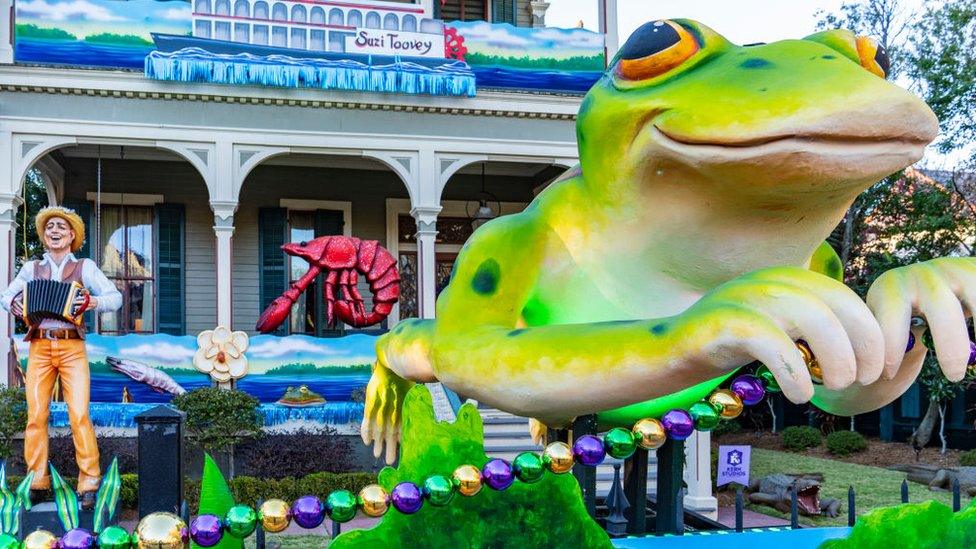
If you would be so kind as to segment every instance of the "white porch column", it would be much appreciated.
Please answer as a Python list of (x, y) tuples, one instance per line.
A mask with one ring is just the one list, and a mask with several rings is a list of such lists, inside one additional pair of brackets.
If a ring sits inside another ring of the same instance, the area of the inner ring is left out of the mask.
[(605, 35), (605, 50), (607, 64), (615, 56), (619, 48), (618, 17), (617, 4), (617, 0), (600, 0), (598, 12), (600, 32)]
[[(0, 288), (5, 289), (13, 279), (14, 255), (14, 241), (17, 224), (15, 220), (19, 198), (15, 196), (0, 196)], [(13, 360), (12, 347), (13, 324), (11, 315), (0, 308), (0, 353), (0, 386), (6, 386), (10, 380), (10, 366)]]
[(420, 318), (434, 318), (435, 314), (436, 286), (436, 258), (435, 253), (436, 221), (440, 206), (424, 208), (418, 207), (412, 209), (410, 213), (416, 221), (417, 225), (416, 242), (417, 242), (418, 274), (419, 310)]
[(688, 488), (683, 501), (685, 508), (699, 513), (713, 519), (717, 519), (717, 500), (712, 494), (710, 433), (696, 430), (685, 442), (686, 467), (684, 473), (684, 480)]
[(0, 0), (0, 64), (8, 64), (13, 63), (13, 38), (11, 34), (11, 30), (13, 26), (11, 19), (13, 15), (13, 0)]
[(232, 271), (233, 267), (232, 254), (232, 238), (234, 230), (233, 213), (236, 208), (237, 203), (210, 203), (214, 213), (214, 228), (216, 239), (216, 250), (215, 261), (217, 296), (217, 325), (232, 328)]

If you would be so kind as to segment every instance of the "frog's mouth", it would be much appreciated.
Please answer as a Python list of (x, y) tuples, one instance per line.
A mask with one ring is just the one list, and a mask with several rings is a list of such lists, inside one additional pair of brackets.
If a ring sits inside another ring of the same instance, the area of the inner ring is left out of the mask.
[(884, 177), (915, 162), (921, 158), (927, 145), (934, 136), (923, 135), (924, 129), (916, 135), (900, 135), (896, 137), (847, 135), (834, 133), (802, 132), (735, 139), (716, 138), (708, 140), (684, 136), (653, 124), (649, 129), (649, 145), (657, 150), (655, 156), (661, 154), (704, 172), (711, 172), (716, 169), (730, 181), (755, 184), (760, 181), (775, 183), (795, 182), (800, 183), (835, 183), (827, 187), (849, 186), (862, 187)]

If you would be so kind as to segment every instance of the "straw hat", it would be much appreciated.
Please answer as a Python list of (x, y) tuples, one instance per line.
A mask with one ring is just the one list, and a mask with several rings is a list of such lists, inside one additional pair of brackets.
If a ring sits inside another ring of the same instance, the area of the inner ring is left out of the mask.
[(42, 242), (44, 241), (44, 230), (47, 223), (51, 218), (56, 217), (66, 220), (76, 235), (71, 245), (71, 252), (76, 252), (83, 246), (85, 238), (85, 225), (81, 218), (74, 210), (59, 206), (50, 206), (42, 209), (38, 212), (35, 221), (36, 230), (39, 237)]

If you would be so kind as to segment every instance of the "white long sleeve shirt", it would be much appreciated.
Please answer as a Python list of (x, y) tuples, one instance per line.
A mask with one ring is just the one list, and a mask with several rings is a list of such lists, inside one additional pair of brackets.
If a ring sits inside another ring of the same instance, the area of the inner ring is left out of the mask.
[[(99, 312), (115, 311), (122, 306), (122, 295), (113, 283), (104, 275), (93, 261), (87, 258), (82, 260), (82, 285), (90, 291), (97, 299), (95, 310)], [(67, 254), (60, 264), (55, 263), (49, 254), (45, 253), (41, 260), (28, 262), (24, 264), (13, 281), (0, 295), (0, 305), (9, 312), (14, 297), (24, 290), (28, 282), (34, 280), (34, 269), (36, 264), (46, 263), (50, 266), (51, 274), (51, 280), (61, 281), (64, 267), (71, 261), (78, 261), (73, 254)], [(74, 327), (69, 323), (52, 319), (46, 319), (41, 322), (40, 327), (46, 329), (57, 329)]]

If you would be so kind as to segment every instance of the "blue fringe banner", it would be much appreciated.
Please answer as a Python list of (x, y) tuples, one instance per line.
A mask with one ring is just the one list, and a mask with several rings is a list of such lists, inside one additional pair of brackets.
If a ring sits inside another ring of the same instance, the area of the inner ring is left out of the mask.
[(281, 87), (431, 95), (473, 97), (476, 93), (476, 80), (468, 65), (462, 62), (446, 60), (443, 65), (432, 67), (399, 60), (392, 64), (375, 66), (350, 59), (332, 60), (306, 58), (300, 59), (280, 55), (258, 56), (246, 53), (231, 55), (211, 53), (199, 48), (186, 48), (170, 53), (152, 51), (145, 57), (145, 75), (151, 79), (182, 82), (200, 82), (242, 85), (259, 85)]

